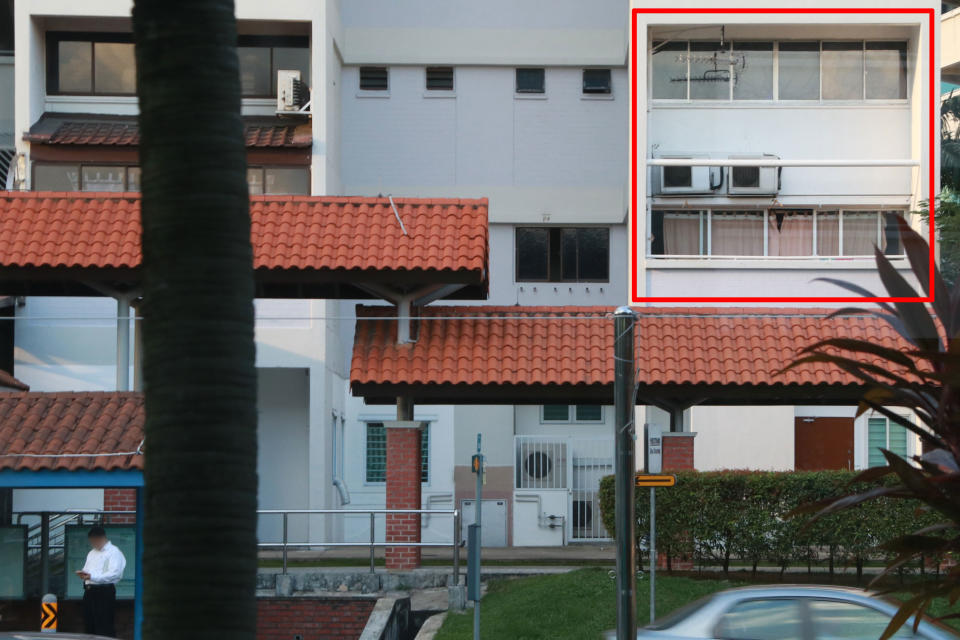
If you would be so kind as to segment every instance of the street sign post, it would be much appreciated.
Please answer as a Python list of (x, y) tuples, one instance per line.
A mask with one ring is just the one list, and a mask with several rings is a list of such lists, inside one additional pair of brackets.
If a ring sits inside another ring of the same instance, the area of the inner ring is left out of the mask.
[[(662, 472), (662, 432), (660, 426), (647, 424), (645, 429), (647, 466), (646, 473), (652, 475), (638, 476), (635, 482), (639, 486), (648, 486), (650, 491), (650, 520), (649, 547), (650, 569), (650, 609), (649, 622), (653, 623), (655, 618), (656, 582), (656, 486), (674, 486), (675, 476), (653, 475)], [(640, 484), (643, 479), (647, 480), (644, 484)]]
[(482, 536), (481, 520), (482, 508), (482, 487), (485, 482), (485, 458), (481, 452), (481, 434), (477, 433), (477, 453), (471, 457), (471, 470), (476, 476), (476, 496), (474, 524), (470, 525), (468, 532), (468, 598), (474, 601), (474, 640), (480, 640), (480, 611), (481, 589), (480, 575)]

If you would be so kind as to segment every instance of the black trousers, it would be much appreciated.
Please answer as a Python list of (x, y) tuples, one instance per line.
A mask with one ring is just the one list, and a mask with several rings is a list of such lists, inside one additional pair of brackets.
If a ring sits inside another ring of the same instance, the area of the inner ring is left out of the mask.
[(88, 585), (85, 589), (83, 600), (83, 605), (85, 624), (85, 633), (110, 637), (115, 637), (115, 613), (116, 591), (114, 584), (107, 585)]

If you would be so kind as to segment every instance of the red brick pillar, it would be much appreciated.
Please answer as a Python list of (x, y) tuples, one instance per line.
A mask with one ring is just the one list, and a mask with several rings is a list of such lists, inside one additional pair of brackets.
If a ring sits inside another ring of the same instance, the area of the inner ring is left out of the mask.
[[(108, 488), (104, 490), (104, 511), (136, 511), (136, 489), (118, 488)], [(136, 520), (136, 515), (132, 513), (130, 514), (110, 515), (105, 518), (105, 524), (133, 524)]]
[[(667, 473), (674, 471), (694, 470), (694, 443), (696, 432), (663, 432), (662, 437), (662, 470)], [(672, 555), (668, 561), (667, 554), (658, 554), (657, 560), (658, 568), (664, 569), (669, 568), (675, 571), (689, 571), (695, 569), (692, 555), (688, 549)], [(665, 488), (660, 491), (671, 491), (671, 488)]]
[(662, 468), (664, 472), (694, 469), (694, 440), (697, 433), (691, 432), (663, 432), (662, 437)]
[[(386, 509), (421, 509), (421, 432), (422, 422), (404, 421), (386, 421)], [(386, 542), (421, 542), (421, 514), (386, 515)], [(421, 560), (421, 548), (417, 546), (410, 547), (390, 546), (385, 549), (386, 566), (387, 570), (407, 570), (419, 568)]]

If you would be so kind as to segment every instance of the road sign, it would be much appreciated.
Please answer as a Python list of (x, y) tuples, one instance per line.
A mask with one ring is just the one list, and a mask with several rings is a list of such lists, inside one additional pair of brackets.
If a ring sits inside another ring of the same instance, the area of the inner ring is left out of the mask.
[(57, 632), (58, 622), (58, 614), (57, 616), (58, 605), (56, 596), (52, 594), (47, 594), (43, 596), (41, 607), (41, 632), (46, 633), (53, 633)]
[(645, 470), (647, 474), (660, 474), (662, 470), (662, 429), (659, 425), (645, 424), (646, 434), (646, 442), (647, 448), (645, 464)]
[(639, 488), (644, 487), (671, 487), (676, 485), (676, 477), (673, 475), (662, 475), (636, 474), (635, 479), (635, 486)]

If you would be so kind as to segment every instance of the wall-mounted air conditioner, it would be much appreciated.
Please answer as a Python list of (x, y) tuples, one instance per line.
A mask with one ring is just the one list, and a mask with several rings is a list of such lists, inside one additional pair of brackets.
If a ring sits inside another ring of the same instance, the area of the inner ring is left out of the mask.
[[(704, 166), (651, 166), (651, 185), (653, 194), (663, 196), (682, 196), (694, 194), (711, 194), (721, 187), (723, 175), (721, 166), (712, 167)], [(710, 158), (708, 154), (658, 154), (656, 158), (671, 159), (681, 159)]]
[(295, 112), (304, 111), (304, 107), (308, 105), (310, 99), (308, 86), (301, 79), (301, 72), (297, 70), (282, 70), (277, 70), (277, 112)]
[[(744, 167), (733, 166), (727, 168), (727, 191), (728, 195), (745, 196), (763, 196), (776, 195), (779, 190), (780, 167)], [(729, 159), (780, 159), (775, 154), (739, 154), (729, 155)]]

